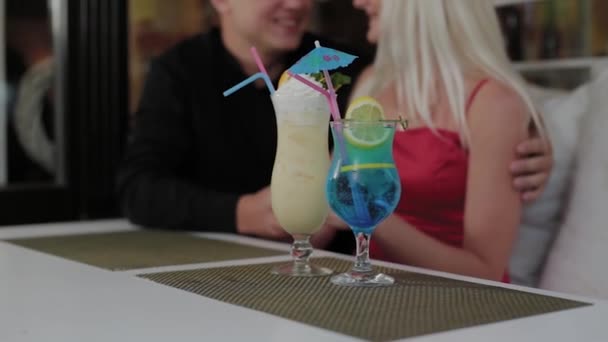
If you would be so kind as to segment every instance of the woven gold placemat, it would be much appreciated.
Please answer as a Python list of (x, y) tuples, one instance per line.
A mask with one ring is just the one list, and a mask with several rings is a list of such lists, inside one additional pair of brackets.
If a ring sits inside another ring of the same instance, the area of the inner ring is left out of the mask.
[(11, 243), (28, 248), (68, 259), (111, 270), (122, 270), (163, 266), (231, 260), (287, 254), (287, 252), (198, 237), (184, 232), (174, 232), (150, 230), (87, 234), (31, 238), (6, 240)]
[[(583, 306), (588, 304), (541, 295), (385, 268), (379, 268), (383, 272), (396, 276), (397, 285), (383, 288), (354, 288), (337, 286), (330, 283), (329, 277), (313, 278), (298, 278), (272, 275), (269, 271), (276, 263), (239, 266), (144, 274), (138, 276), (163, 284), (195, 293), (210, 298), (264, 312), (299, 322), (364, 339), (381, 341), (405, 338), (523, 317)], [(314, 262), (340, 272), (349, 269), (351, 262), (332, 258), (315, 258)]]

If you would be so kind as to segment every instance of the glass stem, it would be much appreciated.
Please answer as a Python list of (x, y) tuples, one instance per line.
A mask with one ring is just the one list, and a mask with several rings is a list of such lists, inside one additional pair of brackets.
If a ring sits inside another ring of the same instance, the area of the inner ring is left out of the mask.
[(313, 248), (310, 242), (310, 235), (301, 235), (297, 234), (293, 236), (294, 240), (292, 244), (291, 251), (291, 255), (293, 259), (295, 268), (299, 268), (304, 269), (309, 268), (309, 259), (313, 252)]
[(369, 257), (369, 245), (371, 237), (371, 234), (359, 232), (360, 233), (355, 233), (356, 245), (356, 260), (353, 268), (353, 272), (364, 273), (372, 272), (372, 266)]

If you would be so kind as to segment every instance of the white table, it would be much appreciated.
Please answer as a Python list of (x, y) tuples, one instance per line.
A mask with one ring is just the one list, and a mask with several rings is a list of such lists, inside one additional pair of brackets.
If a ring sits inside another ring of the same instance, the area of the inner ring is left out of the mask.
[[(256, 311), (217, 301), (198, 295), (136, 277), (144, 270), (134, 270), (113, 272), (23, 248), (0, 241), (0, 341), (59, 341), (63, 342), (102, 341), (243, 341), (353, 341), (352, 337), (317, 328)], [(608, 302), (497, 283), (379, 262), (397, 268), (523, 290), (593, 303), (591, 306), (408, 339), (406, 341), (464, 341), (468, 342), (506, 341), (608, 341)], [(139, 229), (122, 220), (112, 220), (6, 227), (0, 229), (0, 239), (130, 230)], [(196, 233), (201, 236), (284, 250), (287, 254), (280, 256), (223, 262), (149, 268), (145, 272), (176, 270), (289, 260), (287, 245), (223, 234)], [(326, 252), (317, 251), (315, 255), (345, 257)]]

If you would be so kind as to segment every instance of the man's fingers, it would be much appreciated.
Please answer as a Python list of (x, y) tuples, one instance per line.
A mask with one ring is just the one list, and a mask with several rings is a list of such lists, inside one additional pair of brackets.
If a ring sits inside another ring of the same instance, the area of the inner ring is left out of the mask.
[(542, 189), (539, 188), (531, 191), (525, 191), (527, 192), (522, 193), (522, 200), (527, 203), (532, 202), (539, 198), (542, 193)]
[(552, 163), (552, 157), (545, 155), (541, 155), (543, 156), (531, 157), (524, 159), (517, 160), (511, 163), (510, 167), (512, 172), (516, 175), (529, 174), (541, 173), (545, 173), (550, 170)]
[(548, 146), (547, 147), (547, 142), (540, 138), (534, 138), (523, 141), (519, 144), (516, 149), (518, 156), (526, 156), (540, 154), (546, 154)]
[(330, 212), (325, 222), (325, 224), (331, 226), (335, 228), (347, 228), (349, 229), (348, 225), (334, 213)]
[(543, 173), (537, 173), (530, 175), (524, 176), (520, 176), (515, 179), (513, 183), (516, 189), (521, 192), (527, 192), (539, 190), (545, 183), (549, 174)]
[(284, 241), (290, 239), (291, 235), (278, 225), (270, 225), (269, 228), (270, 226), (268, 233), (269, 234), (271, 238)]

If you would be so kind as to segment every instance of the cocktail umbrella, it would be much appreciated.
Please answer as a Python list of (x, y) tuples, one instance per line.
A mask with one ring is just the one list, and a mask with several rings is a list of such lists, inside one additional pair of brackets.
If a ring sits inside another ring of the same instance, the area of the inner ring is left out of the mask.
[[(321, 46), (316, 46), (313, 50), (301, 58), (292, 66), (288, 69), (293, 73), (299, 74), (308, 73), (316, 73), (325, 70), (333, 70), (338, 68), (347, 66), (353, 62), (357, 57), (341, 51)], [(318, 41), (314, 43), (318, 45)]]
[[(335, 49), (320, 46), (319, 42), (315, 40), (315, 48), (304, 56), (288, 69), (288, 74), (318, 91), (328, 98), (331, 114), (336, 122), (341, 118), (337, 102), (337, 97), (328, 71), (347, 66), (353, 62), (358, 57)], [(309, 74), (323, 72), (328, 89), (326, 90), (300, 76), (299, 74)]]

